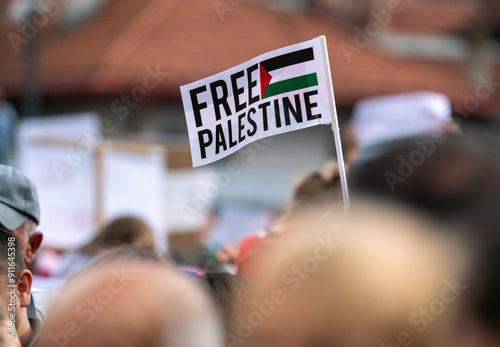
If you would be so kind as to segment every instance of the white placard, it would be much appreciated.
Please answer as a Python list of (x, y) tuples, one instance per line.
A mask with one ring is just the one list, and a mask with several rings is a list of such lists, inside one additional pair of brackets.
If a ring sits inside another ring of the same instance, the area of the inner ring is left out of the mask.
[[(20, 171), (33, 180), (37, 187), (41, 212), (41, 218), (39, 228), (44, 234), (43, 247), (73, 248), (82, 244), (95, 233), (95, 202), (96, 198), (94, 145), (86, 138), (85, 133), (99, 132), (99, 125), (98, 116), (94, 114), (76, 114), (74, 115), (32, 118), (25, 119), (20, 124), (18, 135), (19, 140), (18, 161)], [(57, 143), (58, 139), (68, 140), (77, 145), (81, 144), (80, 148)], [(46, 139), (54, 139), (55, 143), (46, 143)]]
[(167, 175), (164, 163), (164, 155), (162, 151), (152, 148), (151, 153), (132, 153), (106, 148), (103, 155), (103, 214), (104, 220), (108, 221), (116, 217), (127, 215), (132, 215), (144, 219), (154, 231), (157, 247), (161, 250), (167, 249), (167, 216), (166, 193), (166, 181)]

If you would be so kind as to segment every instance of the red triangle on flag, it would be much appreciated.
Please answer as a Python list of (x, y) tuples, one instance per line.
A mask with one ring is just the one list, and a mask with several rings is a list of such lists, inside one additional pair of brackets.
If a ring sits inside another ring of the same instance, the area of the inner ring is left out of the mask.
[(263, 98), (268, 86), (269, 86), (270, 82), (272, 78), (268, 71), (265, 70), (261, 64), (259, 64), (260, 68), (260, 72), (261, 92), (261, 98)]

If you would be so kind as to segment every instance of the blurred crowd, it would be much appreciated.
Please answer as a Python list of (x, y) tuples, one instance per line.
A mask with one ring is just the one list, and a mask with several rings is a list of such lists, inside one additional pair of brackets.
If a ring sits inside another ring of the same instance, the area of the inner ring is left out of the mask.
[[(351, 347), (441, 347), (448, 346), (481, 347), (500, 346), (500, 215), (498, 207), (500, 167), (496, 162), (462, 135), (459, 126), (452, 120), (450, 103), (444, 95), (427, 92), (364, 99), (357, 104), (345, 139), (351, 206), (344, 205), (338, 163), (328, 162), (321, 171), (313, 171), (298, 183), (282, 213), (264, 228), (243, 239), (239, 245), (226, 245), (217, 252), (219, 263), (196, 267), (183, 267), (156, 250), (152, 231), (144, 221), (132, 216), (124, 216), (113, 220), (84, 245), (63, 255), (54, 274), (66, 282), (58, 292), (35, 289), (29, 268), (43, 244), (43, 234), (38, 229), (40, 210), (36, 187), (30, 179), (10, 166), (0, 165), (0, 282), (2, 286), (0, 297), (0, 346), (133, 346), (214, 347), (229, 346), (308, 347), (336, 346)], [(233, 264), (234, 273), (225, 270), (224, 264)]]

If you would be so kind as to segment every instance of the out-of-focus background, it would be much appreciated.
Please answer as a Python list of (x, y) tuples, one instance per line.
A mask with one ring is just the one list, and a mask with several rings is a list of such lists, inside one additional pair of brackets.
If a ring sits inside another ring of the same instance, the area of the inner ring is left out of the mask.
[[(341, 132), (344, 135), (355, 103), (366, 97), (415, 91), (432, 91), (445, 94), (450, 98), (455, 119), (464, 134), (500, 160), (500, 2), (486, 0), (183, 0), (2, 0), (0, 8), (0, 161), (17, 167), (37, 183), (42, 211), (40, 230), (44, 231), (43, 252), (38, 255), (38, 275), (50, 275), (58, 254), (86, 243), (108, 220), (121, 215), (134, 215), (146, 220), (154, 231), (158, 248), (181, 264), (198, 265), (213, 256), (217, 248), (225, 244), (237, 245), (242, 238), (270, 223), (289, 197), (294, 183), (306, 173), (322, 167), (325, 161), (335, 158), (334, 141), (330, 127), (316, 127), (261, 140), (219, 162), (193, 170), (179, 87), (237, 65), (260, 54), (322, 35), (326, 36)], [(344, 136), (344, 150), (351, 145)]]

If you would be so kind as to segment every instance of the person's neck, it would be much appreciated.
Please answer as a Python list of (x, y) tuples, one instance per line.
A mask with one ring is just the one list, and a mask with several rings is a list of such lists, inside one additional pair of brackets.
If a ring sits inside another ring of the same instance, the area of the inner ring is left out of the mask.
[(18, 335), (21, 343), (21, 346), (25, 346), (30, 340), (32, 336), (33, 332), (28, 318), (26, 312), (24, 312), (22, 317), (21, 317), (19, 326), (17, 330)]

